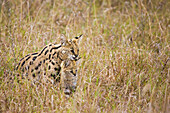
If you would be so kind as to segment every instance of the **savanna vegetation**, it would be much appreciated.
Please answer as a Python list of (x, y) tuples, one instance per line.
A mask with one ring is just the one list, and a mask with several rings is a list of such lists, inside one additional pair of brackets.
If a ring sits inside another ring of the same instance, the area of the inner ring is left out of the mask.
[[(170, 68), (170, 35), (170, 0), (62, 0), (0, 0), (0, 86), (0, 112), (81, 112), (89, 113), (102, 112), (137, 112), (141, 113), (145, 112), (162, 113), (170, 111), (170, 86), (169, 88), (170, 78), (169, 74)], [(78, 63), (78, 83), (77, 90), (71, 97), (67, 99), (62, 92), (59, 87), (53, 87), (49, 84), (42, 84), (38, 86), (30, 84), (32, 83), (25, 79), (20, 84), (16, 81), (10, 82), (10, 77), (15, 75), (14, 68), (21, 58), (30, 53), (40, 51), (43, 47), (49, 43), (59, 42), (59, 35), (64, 34), (69, 38), (70, 38), (83, 34), (83, 37), (79, 43), (81, 60)]]

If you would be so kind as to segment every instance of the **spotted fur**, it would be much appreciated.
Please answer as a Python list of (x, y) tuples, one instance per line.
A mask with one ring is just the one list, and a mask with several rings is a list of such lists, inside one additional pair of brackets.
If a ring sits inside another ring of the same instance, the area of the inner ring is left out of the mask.
[(81, 35), (72, 39), (68, 40), (62, 35), (60, 38), (61, 39), (60, 44), (50, 44), (46, 46), (40, 51), (39, 52), (26, 55), (25, 57), (21, 59), (16, 69), (17, 70), (22, 73), (22, 78), (29, 77), (30, 77), (36, 80), (39, 80), (45, 76), (45, 77), (50, 78), (54, 80), (54, 82), (60, 80), (60, 76), (59, 75), (61, 68), (61, 62), (67, 60), (65, 59), (75, 60), (75, 61), (79, 59), (79, 53), (78, 42), (79, 38), (83, 35)]

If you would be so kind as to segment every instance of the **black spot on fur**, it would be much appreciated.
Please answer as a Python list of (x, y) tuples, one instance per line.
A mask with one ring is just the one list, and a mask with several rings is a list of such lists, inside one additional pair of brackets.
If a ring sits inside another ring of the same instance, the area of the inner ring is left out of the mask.
[(47, 54), (49, 50), (47, 50), (46, 52), (45, 50), (45, 56)]
[(32, 72), (35, 70), (31, 69), (31, 73)]
[(45, 63), (45, 59), (44, 58), (43, 63)]
[(55, 63), (59, 66), (58, 62)]
[(49, 60), (51, 58), (51, 54), (49, 54)]
[(18, 69), (18, 68), (20, 64), (21, 63), (19, 63), (16, 68), (17, 71)]
[(52, 65), (56, 65), (55, 64), (52, 60), (51, 64), (52, 62)]
[(34, 64), (32, 63), (34, 62), (30, 61), (30, 65)]
[(55, 74), (51, 74), (51, 78), (52, 76), (55, 80)]
[(35, 69), (35, 70), (39, 70), (38, 69), (39, 66), (36, 66)]
[(57, 53), (55, 52), (54, 52), (53, 56)]
[(56, 75), (55, 74), (51, 74), (52, 77)]
[(32, 55), (35, 55), (39, 53), (37, 53), (32, 53)]
[(48, 46), (44, 47), (40, 54), (37, 56), (40, 56), (47, 47)]
[(41, 54), (47, 47), (48, 46), (44, 47), (42, 51), (41, 50)]
[(35, 73), (31, 75), (33, 76), (34, 77), (35, 77)]
[(38, 74), (40, 74), (40, 71), (38, 71)]
[(48, 68), (50, 71), (51, 67), (51, 66), (49, 66)]
[(54, 70), (57, 71), (59, 69), (55, 67)]
[(29, 54), (25, 56), (26, 57), (30, 56), (29, 55)]
[(51, 48), (50, 52), (52, 52), (53, 49), (57, 49), (61, 47), (61, 44), (60, 46)]
[(25, 61), (23, 61), (23, 64), (22, 62), (21, 67), (25, 64)]
[(40, 63), (39, 62), (38, 66), (41, 66), (42, 62), (41, 60)]
[(35, 61), (37, 57), (38, 56), (34, 56), (32, 60)]
[(52, 44), (48, 45), (51, 46), (52, 46)]
[(23, 59), (20, 59), (21, 62), (24, 58), (21, 58)]
[(25, 60), (27, 61), (30, 57), (30, 56)]

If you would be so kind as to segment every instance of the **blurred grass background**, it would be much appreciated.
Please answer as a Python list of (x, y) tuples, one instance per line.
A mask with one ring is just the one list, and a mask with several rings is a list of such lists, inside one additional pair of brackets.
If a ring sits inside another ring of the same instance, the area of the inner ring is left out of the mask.
[[(0, 0), (0, 87), (0, 112), (116, 112), (142, 112), (165, 113), (170, 111), (170, 89), (169, 85), (170, 81), (169, 72), (170, 63), (169, 59), (170, 53), (170, 35), (170, 1), (168, 0), (83, 0), (25, 0)], [(79, 61), (78, 68), (78, 73), (79, 77), (77, 90), (71, 98), (66, 99), (58, 87), (54, 88), (54, 89), (49, 85), (32, 86), (30, 82), (24, 79), (22, 86), (16, 82), (12, 83), (13, 84), (8, 83), (9, 77), (15, 75), (14, 68), (18, 61), (27, 54), (41, 50), (46, 44), (50, 43), (59, 42), (58, 37), (63, 34), (70, 38), (83, 34), (83, 37), (80, 43), (80, 54), (83, 58)]]

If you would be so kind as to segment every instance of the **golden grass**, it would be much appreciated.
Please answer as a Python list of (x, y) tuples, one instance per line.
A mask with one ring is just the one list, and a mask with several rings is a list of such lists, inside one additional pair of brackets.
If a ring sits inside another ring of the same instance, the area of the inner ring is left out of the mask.
[[(170, 30), (170, 7), (169, 9), (170, 2), (167, 0), (115, 0), (67, 0), (63, 1), (57, 0), (0, 0), (0, 68), (0, 112), (117, 112), (155, 112), (166, 112), (170, 111), (170, 107), (169, 71), (170, 63), (169, 59), (170, 41), (169, 34)], [(38, 86), (33, 86), (28, 80), (23, 80), (21, 85), (15, 81), (12, 83), (8, 83), (10, 77), (15, 75), (14, 68), (20, 58), (32, 52), (36, 52), (42, 49), (42, 47), (49, 43), (59, 42), (58, 38), (62, 33), (71, 38), (83, 34), (83, 37), (80, 43), (80, 50), (82, 58), (79, 62), (78, 67), (78, 75), (79, 75), (77, 91), (68, 99), (65, 98), (63, 93), (59, 89), (59, 87), (52, 88), (51, 85), (41, 84)]]

